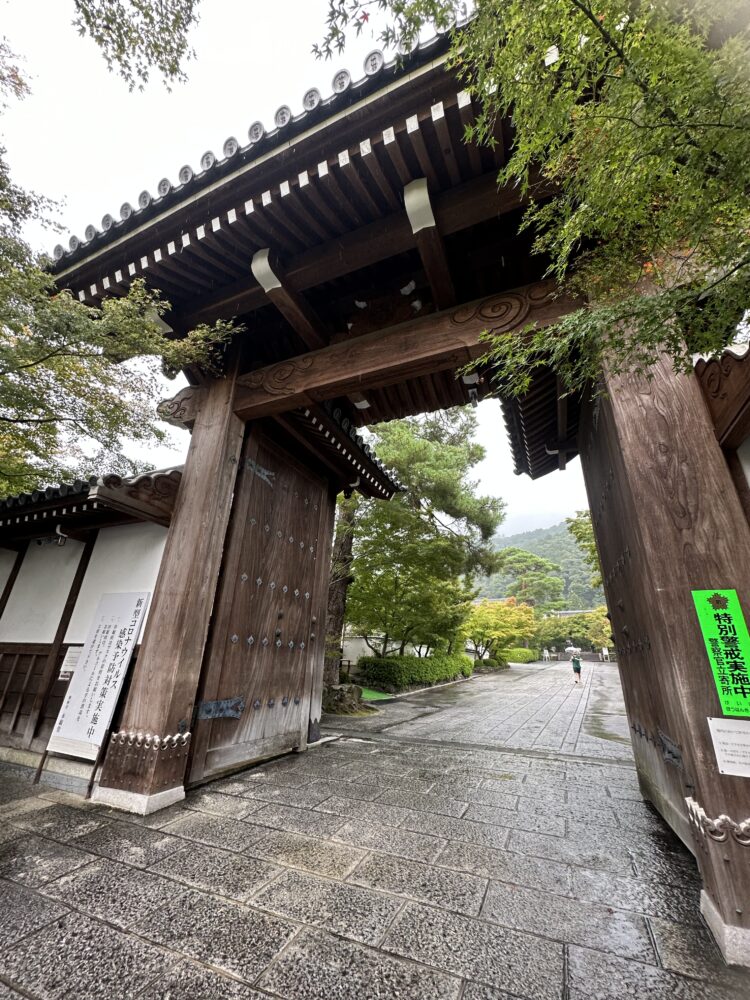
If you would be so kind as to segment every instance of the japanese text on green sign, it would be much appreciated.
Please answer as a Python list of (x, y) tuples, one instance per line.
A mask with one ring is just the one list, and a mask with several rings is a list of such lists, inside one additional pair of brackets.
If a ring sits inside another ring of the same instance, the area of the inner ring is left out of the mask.
[(729, 716), (750, 717), (750, 637), (736, 590), (699, 590), (692, 592), (698, 618), (718, 692), (723, 714)]

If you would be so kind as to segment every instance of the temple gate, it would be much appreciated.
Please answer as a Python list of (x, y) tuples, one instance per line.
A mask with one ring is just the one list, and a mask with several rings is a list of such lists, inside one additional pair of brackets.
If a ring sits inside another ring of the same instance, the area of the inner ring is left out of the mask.
[[(110, 216), (54, 255), (58, 283), (89, 304), (125, 290), (136, 275), (171, 299), (176, 334), (198, 322), (235, 317), (246, 327), (233, 342), (222, 378), (187, 372), (190, 383), (161, 412), (193, 432), (146, 629), (122, 716), (104, 762), (96, 797), (123, 808), (148, 813), (182, 797), (185, 787), (278, 752), (303, 747), (318, 735), (328, 561), (335, 494), (346, 487), (387, 499), (398, 487), (355, 433), (359, 426), (482, 399), (491, 392), (489, 371), (457, 378), (456, 371), (482, 353), (481, 333), (551, 323), (578, 304), (555, 295), (518, 224), (523, 206), (516, 191), (497, 190), (496, 177), (512, 141), (512, 123), (498, 122), (494, 150), (464, 145), (461, 132), (475, 118), (471, 99), (444, 69), (446, 39), (435, 39), (395, 66), (373, 52), (358, 83), (344, 70), (334, 76), (332, 98), (308, 91), (299, 116), (282, 106), (269, 133), (256, 121), (245, 146), (229, 138), (220, 159), (206, 152), (199, 174), (184, 166), (178, 187), (162, 180), (156, 198), (143, 191), (136, 209), (123, 204), (118, 223)], [(553, 371), (536, 372), (527, 397), (502, 403), (518, 471), (539, 478), (581, 453), (643, 793), (696, 855), (705, 883), (702, 908), (728, 959), (745, 962), (750, 951), (750, 779), (719, 772), (707, 719), (723, 716), (690, 592), (734, 588), (745, 603), (750, 599), (750, 543), (746, 484), (716, 438), (715, 421), (696, 378), (676, 376), (663, 364), (650, 382), (608, 379), (608, 395), (590, 403), (564, 397)], [(158, 746), (141, 736), (160, 733)]]

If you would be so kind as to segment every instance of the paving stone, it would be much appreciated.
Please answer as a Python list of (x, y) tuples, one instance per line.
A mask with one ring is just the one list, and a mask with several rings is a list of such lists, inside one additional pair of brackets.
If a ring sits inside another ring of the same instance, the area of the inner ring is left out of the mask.
[(251, 816), (253, 824), (295, 833), (309, 834), (316, 836), (326, 836), (334, 833), (344, 824), (344, 817), (332, 813), (301, 809), (275, 804), (265, 804)]
[(382, 804), (420, 811), (442, 814), (455, 817), (461, 817), (467, 810), (468, 802), (446, 796), (416, 793), (397, 788), (385, 790), (378, 800), (378, 806)]
[(311, 785), (310, 788), (318, 794), (320, 788), (326, 789), (328, 793), (327, 797), (338, 795), (351, 799), (366, 801), (372, 801), (381, 797), (385, 791), (382, 786), (367, 781), (348, 781), (340, 780), (329, 777)]
[(460, 988), (459, 980), (318, 931), (304, 931), (260, 979), (258, 986), (290, 1000), (372, 1000), (457, 1000)]
[(228, 817), (213, 816), (194, 812), (190, 812), (162, 828), (165, 833), (207, 844), (240, 852), (247, 850), (264, 837), (268, 831), (266, 827), (259, 827)]
[(76, 913), (54, 922), (0, 955), (0, 971), (11, 984), (42, 1000), (113, 1000), (129, 1000), (136, 997), (150, 981), (167, 970), (174, 962), (174, 958), (143, 942)]
[(341, 769), (338, 773), (339, 777), (355, 782), (362, 781), (379, 786), (383, 790), (393, 787), (418, 793), (429, 793), (433, 788), (435, 781), (409, 777), (401, 775), (397, 772), (385, 772), (357, 765), (356, 767), (350, 766)]
[(505, 848), (508, 838), (509, 832), (508, 828), (494, 826), (483, 823), (432, 814), (414, 813), (404, 821), (403, 828), (449, 839), (496, 848)]
[(605, 845), (599, 850), (580, 845), (574, 840), (535, 833), (513, 830), (508, 841), (508, 848), (515, 852), (578, 865), (584, 867), (609, 871), (619, 874), (633, 874), (632, 859), (626, 850), (611, 843), (607, 849)]
[(557, 816), (530, 810), (526, 808), (521, 810), (507, 809), (491, 806), (471, 803), (463, 819), (482, 823), (530, 831), (539, 832), (564, 836), (566, 832), (565, 820)]
[(0, 825), (0, 845), (8, 842), (28, 835), (22, 828), (13, 826), (9, 824)]
[(241, 819), (257, 811), (260, 805), (254, 802), (239, 798), (235, 796), (213, 791), (201, 791), (190, 795), (185, 802), (185, 807), (190, 810)]
[(240, 796), (244, 799), (260, 803), (275, 803), (300, 808), (311, 808), (316, 806), (334, 793), (333, 787), (322, 781), (319, 785), (308, 782), (301, 786), (288, 786), (257, 780), (238, 782), (230, 789), (233, 795)]
[(23, 1000), (23, 996), (4, 984), (0, 983), (0, 1000)]
[(366, 820), (352, 820), (340, 828), (334, 836), (335, 840), (344, 842), (362, 848), (379, 851), (421, 861), (434, 861), (445, 842), (433, 836), (420, 834), (386, 826)]
[(462, 996), (462, 1000), (514, 1000), (513, 996), (505, 991), (496, 989), (487, 985), (472, 982), (466, 984)]
[(662, 881), (688, 890), (700, 888), (701, 884), (699, 872), (694, 858), (675, 837), (670, 837), (668, 844), (661, 838), (642, 836), (629, 842), (629, 847), (634, 863), (636, 874), (651, 881)]
[(297, 929), (296, 925), (239, 904), (227, 902), (204, 894), (189, 890), (176, 896), (157, 913), (147, 916), (134, 928), (144, 937), (247, 981), (253, 981), (292, 937)]
[(120, 810), (113, 809), (101, 811), (103, 816), (134, 825), (154, 829), (161, 829), (167, 825), (175, 819), (180, 818), (191, 812), (184, 801), (181, 801), (158, 811), (144, 816), (133, 814), (124, 813)]
[(520, 799), (514, 788), (513, 792), (508, 792), (491, 788), (484, 788), (480, 786), (475, 789), (467, 789), (465, 795), (466, 799), (471, 803), (475, 803), (503, 808), (512, 809), (517, 808)]
[(665, 969), (686, 976), (730, 987), (734, 985), (739, 989), (743, 984), (750, 998), (750, 972), (742, 972), (736, 968), (727, 966), (710, 932), (703, 926), (685, 926), (658, 919), (652, 918), (650, 922), (659, 956)]
[(697, 982), (651, 966), (618, 958), (575, 946), (570, 946), (568, 952), (568, 968), (569, 1000), (676, 1000), (746, 1000), (748, 994), (747, 985), (743, 984), (739, 989), (712, 984), (708, 982)]
[(294, 868), (298, 868), (328, 877), (344, 879), (364, 857), (364, 852), (352, 847), (295, 834), (283, 832), (272, 832), (252, 847), (253, 855)]
[(351, 884), (327, 880), (299, 872), (287, 871), (255, 896), (251, 905), (295, 920), (314, 925), (366, 944), (377, 944), (400, 909), (401, 901)]
[(572, 866), (541, 858), (529, 857), (503, 850), (498, 850), (449, 841), (435, 863), (447, 868), (470, 873), (479, 876), (531, 887), (545, 889), (567, 895), (572, 894)]
[(23, 938), (51, 922), (63, 916), (68, 912), (68, 908), (52, 901), (45, 899), (34, 892), (8, 881), (0, 881), (0, 897), (2, 901), (0, 908), (0, 946), (5, 947)]
[(242, 901), (245, 900), (283, 870), (263, 860), (199, 844), (189, 844), (152, 866), (152, 870), (189, 885)]
[(37, 807), (27, 813), (13, 816), (13, 823), (54, 840), (66, 841), (103, 827), (110, 821), (97, 810), (88, 808), (77, 809), (66, 805), (48, 803), (42, 808), (40, 801), (36, 800)]
[(138, 870), (108, 859), (97, 859), (95, 862), (58, 879), (43, 888), (44, 894), (60, 902), (64, 902), (92, 916), (109, 922), (125, 929), (140, 920), (147, 913), (167, 903), (181, 889), (172, 882), (151, 873)]
[(693, 924), (700, 923), (699, 907), (700, 891), (697, 887), (689, 889), (675, 887), (668, 883), (575, 868), (571, 868), (572, 876), (572, 888), (570, 894), (577, 898), (597, 902), (614, 907), (659, 917), (678, 922)]
[(349, 878), (349, 882), (400, 895), (470, 915), (478, 914), (487, 886), (487, 879), (464, 873), (452, 871), (434, 866), (385, 855), (373, 854), (364, 861)]
[(574, 943), (611, 952), (620, 956), (657, 964), (656, 958), (645, 921), (642, 917), (598, 904), (589, 903), (539, 890), (491, 881), (481, 913), (483, 918), (506, 926), (539, 934), (567, 943)]
[(317, 810), (321, 812), (330, 813), (343, 817), (373, 821), (384, 825), (398, 827), (410, 814), (410, 810), (393, 806), (383, 805), (381, 798), (375, 802), (352, 799), (348, 798), (343, 795), (333, 795), (318, 805)]
[(384, 949), (413, 959), (433, 967), (502, 989), (530, 1000), (560, 1000), (563, 979), (563, 945), (517, 931), (504, 929), (485, 922), (414, 904), (408, 904), (407, 908), (397, 919), (383, 943)]
[(235, 980), (187, 962), (180, 962), (171, 972), (153, 983), (137, 1000), (268, 1000), (267, 996)]
[(32, 836), (7, 842), (0, 847), (0, 876), (30, 887), (39, 887), (52, 880), (94, 860), (92, 855), (69, 845), (56, 843)]
[(163, 857), (179, 849), (183, 844), (178, 838), (171, 836), (164, 830), (154, 830), (125, 823), (113, 822), (92, 832), (76, 838), (74, 842), (75, 846), (137, 867), (147, 867)]

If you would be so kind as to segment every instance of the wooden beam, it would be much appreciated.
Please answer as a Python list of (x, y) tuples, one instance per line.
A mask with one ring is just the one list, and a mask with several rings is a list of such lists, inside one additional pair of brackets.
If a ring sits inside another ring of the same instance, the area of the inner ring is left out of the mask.
[(443, 241), (439, 231), (431, 203), (427, 180), (421, 177), (404, 187), (404, 200), (407, 214), (421, 259), (431, 287), (434, 302), (439, 309), (445, 309), (455, 304), (456, 296)]
[(556, 379), (557, 415), (558, 464), (559, 470), (564, 471), (566, 467), (567, 457), (567, 452), (561, 443), (566, 441), (567, 435), (568, 417), (567, 396), (564, 384), (558, 374)]
[(551, 282), (539, 282), (419, 319), (282, 361), (239, 377), (234, 411), (244, 420), (275, 414), (347, 393), (360, 392), (441, 370), (455, 369), (479, 356), (485, 348), (480, 339), (485, 331), (500, 333), (520, 328), (533, 322), (538, 326), (548, 325), (579, 306), (580, 302), (564, 297), (554, 298), (555, 285)]
[(258, 251), (252, 258), (251, 271), (268, 298), (276, 307), (307, 347), (311, 350), (316, 350), (325, 346), (328, 340), (323, 323), (301, 294), (295, 291), (290, 285), (280, 264), (272, 259), (271, 252), (267, 247)]
[[(369, 266), (414, 248), (414, 236), (406, 214), (399, 211), (357, 230), (303, 252), (287, 261), (287, 275), (290, 286), (300, 292)], [(497, 190), (497, 175), (493, 172), (434, 198), (434, 212), (438, 227), (444, 237), (492, 218), (514, 211), (526, 202), (517, 188)], [(247, 279), (242, 279), (202, 298), (196, 309), (178, 316), (188, 329), (202, 322), (212, 322), (219, 318), (232, 318), (263, 306), (267, 300), (262, 289), (249, 283)]]

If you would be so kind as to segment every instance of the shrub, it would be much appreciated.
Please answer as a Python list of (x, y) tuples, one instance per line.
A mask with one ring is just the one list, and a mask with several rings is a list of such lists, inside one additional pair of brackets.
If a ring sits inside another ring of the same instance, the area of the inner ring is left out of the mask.
[(357, 672), (359, 677), (376, 688), (388, 691), (397, 691), (414, 686), (421, 685), (425, 686), (455, 679), (461, 676), (470, 677), (473, 671), (473, 663), (469, 657), (462, 655), (437, 654), (422, 658), (411, 655), (380, 658), (372, 656), (362, 657), (357, 662)]
[(537, 651), (520, 647), (507, 649), (502, 651), (502, 657), (507, 661), (511, 663), (518, 663), (523, 664), (532, 662), (539, 659)]
[(476, 670), (483, 672), (493, 672), (508, 669), (509, 665), (506, 661), (499, 656), (495, 656), (482, 660), (477, 660), (474, 665)]

